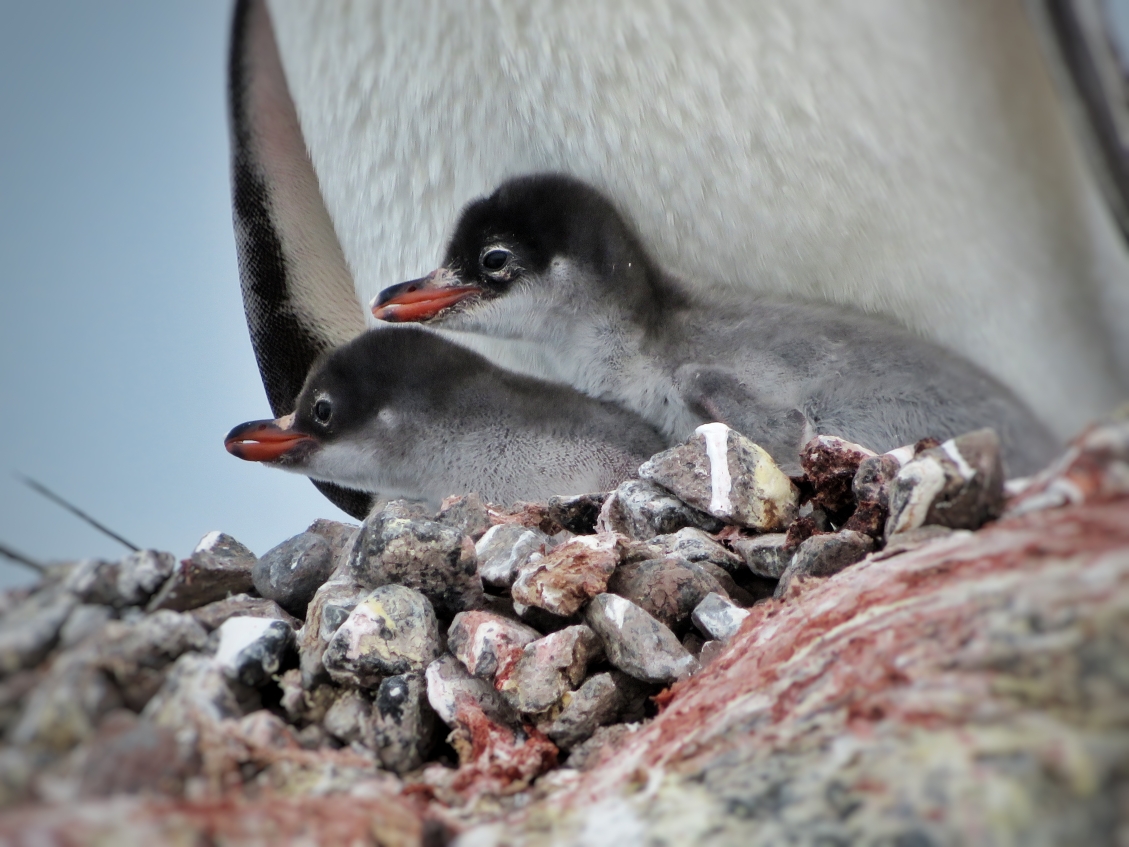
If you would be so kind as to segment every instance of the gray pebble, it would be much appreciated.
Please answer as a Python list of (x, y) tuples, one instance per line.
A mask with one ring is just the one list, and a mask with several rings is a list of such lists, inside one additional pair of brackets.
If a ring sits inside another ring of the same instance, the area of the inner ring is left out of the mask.
[(126, 606), (143, 605), (165, 583), (176, 567), (176, 559), (172, 554), (150, 550), (140, 550), (116, 561), (88, 559), (80, 561), (67, 579), (67, 587), (86, 603), (104, 605), (119, 609)]
[(253, 589), (252, 570), (257, 560), (252, 552), (233, 538), (221, 532), (212, 532), (204, 537), (188, 559), (182, 560), (148, 604), (146, 610), (168, 609), (179, 611), (191, 610), (234, 594), (247, 593)]
[(866, 557), (875, 547), (874, 540), (868, 535), (852, 530), (842, 530), (836, 533), (821, 534), (810, 537), (797, 548), (788, 567), (782, 575), (774, 596), (778, 598), (786, 596), (789, 587), (795, 579), (802, 576), (825, 577), (836, 574)]
[(614, 594), (601, 594), (594, 598), (586, 610), (586, 620), (602, 641), (608, 660), (618, 668), (633, 677), (646, 682), (667, 683), (690, 676), (697, 668), (697, 661), (681, 644), (673, 632), (633, 603)]
[(33, 666), (40, 662), (54, 646), (60, 630), (78, 603), (77, 598), (62, 585), (56, 583), (44, 587), (34, 593), (26, 600), (0, 619), (0, 676)]
[(322, 535), (310, 532), (304, 532), (276, 546), (259, 558), (252, 571), (254, 585), (261, 596), (275, 601), (290, 613), (302, 617), (309, 602), (318, 588), (328, 580), (334, 569), (334, 551), (331, 545)]
[(476, 543), (475, 548), (478, 561), (478, 572), (483, 584), (495, 590), (508, 590), (512, 585), (518, 570), (535, 556), (539, 557), (554, 545), (545, 533), (516, 524), (501, 524), (491, 527)]
[(741, 608), (719, 594), (711, 593), (706, 596), (693, 611), (692, 616), (693, 623), (705, 635), (717, 641), (726, 642), (736, 634), (744, 620), (749, 616), (749, 612)]
[(790, 562), (794, 551), (786, 549), (787, 533), (769, 533), (750, 537), (743, 536), (730, 539), (730, 543), (734, 550), (742, 556), (747, 567), (753, 574), (768, 578), (779, 579)]
[(660, 535), (671, 534), (685, 527), (695, 527), (711, 532), (719, 531), (723, 525), (721, 521), (688, 505), (658, 485), (641, 480), (628, 480), (620, 485), (604, 502), (597, 524), (597, 530), (615, 532), (636, 540), (648, 540)]
[(376, 692), (364, 740), (367, 745), (376, 751), (383, 767), (401, 775), (421, 767), (434, 743), (436, 716), (427, 698), (427, 687), (423, 673), (409, 673), (390, 677), (382, 681)]

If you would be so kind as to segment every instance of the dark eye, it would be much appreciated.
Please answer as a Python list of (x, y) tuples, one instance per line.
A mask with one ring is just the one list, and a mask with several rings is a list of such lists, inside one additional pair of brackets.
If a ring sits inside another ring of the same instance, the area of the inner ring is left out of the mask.
[(495, 248), (489, 250), (484, 253), (481, 259), (482, 266), (485, 270), (493, 272), (501, 270), (508, 262), (512, 254), (507, 250), (499, 248)]
[(322, 424), (328, 424), (332, 415), (332, 406), (329, 400), (323, 398), (316, 401), (313, 407), (313, 413), (316, 420)]

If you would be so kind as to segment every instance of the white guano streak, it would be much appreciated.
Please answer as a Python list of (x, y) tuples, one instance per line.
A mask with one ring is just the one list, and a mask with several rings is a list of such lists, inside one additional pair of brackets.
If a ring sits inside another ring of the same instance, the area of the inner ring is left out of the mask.
[(710, 465), (711, 491), (710, 513), (719, 516), (732, 516), (732, 503), (730, 497), (732, 482), (728, 466), (727, 443), (730, 429), (725, 424), (716, 422), (700, 425), (694, 432), (703, 436)]
[(966, 480), (971, 480), (975, 475), (975, 471), (968, 463), (955, 443), (955, 439), (950, 439), (940, 444), (941, 448), (946, 454), (957, 466), (962, 476)]

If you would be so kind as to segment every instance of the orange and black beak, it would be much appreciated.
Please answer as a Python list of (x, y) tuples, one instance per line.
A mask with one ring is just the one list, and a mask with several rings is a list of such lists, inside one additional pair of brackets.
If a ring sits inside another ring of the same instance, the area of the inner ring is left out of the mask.
[(372, 302), (371, 307), (374, 318), (388, 322), (420, 322), (429, 320), (444, 310), (470, 297), (483, 294), (485, 290), (475, 285), (465, 285), (457, 275), (447, 268), (440, 268), (423, 278), (402, 283), (385, 288)]
[(253, 421), (241, 424), (232, 429), (225, 438), (225, 448), (234, 456), (249, 461), (272, 462), (281, 460), (301, 445), (316, 443), (314, 437), (292, 430), (293, 415), (276, 420), (265, 420)]

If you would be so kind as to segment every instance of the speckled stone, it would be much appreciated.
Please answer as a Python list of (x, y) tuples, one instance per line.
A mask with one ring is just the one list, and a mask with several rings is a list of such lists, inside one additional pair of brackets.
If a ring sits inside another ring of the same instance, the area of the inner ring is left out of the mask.
[(608, 591), (630, 600), (666, 626), (676, 629), (689, 618), (695, 607), (711, 592), (728, 595), (720, 583), (698, 565), (676, 556), (620, 565), (608, 582)]
[(46, 585), (34, 593), (26, 600), (0, 619), (0, 676), (33, 666), (45, 657), (55, 644), (60, 630), (78, 603), (78, 598), (61, 584)]
[(705, 635), (714, 640), (726, 642), (736, 634), (742, 623), (749, 615), (748, 611), (739, 607), (726, 598), (716, 593), (710, 593), (697, 605), (692, 614), (693, 623)]
[(798, 577), (826, 577), (836, 574), (866, 557), (874, 548), (874, 541), (870, 536), (850, 530), (842, 530), (836, 533), (828, 533), (812, 536), (801, 544), (793, 556), (791, 562), (782, 575), (775, 594), (777, 598), (786, 597), (791, 586)]
[(413, 671), (423, 671), (439, 653), (439, 629), (435, 612), (425, 596), (416, 590), (400, 585), (385, 585), (374, 590), (352, 610), (348, 618), (337, 630), (326, 649), (322, 661), (330, 676), (338, 683), (368, 688), (376, 687), (383, 678)]
[(364, 742), (376, 751), (383, 767), (396, 773), (403, 774), (421, 767), (435, 742), (436, 715), (427, 698), (427, 686), (423, 673), (410, 673), (389, 677), (382, 681), (376, 692), (369, 721), (365, 729)]
[(404, 509), (395, 502), (367, 517), (358, 534), (348, 561), (348, 572), (358, 582), (373, 588), (389, 584), (403, 585), (421, 592), (440, 614), (452, 615), (465, 610), (484, 607), (485, 599), (477, 571), (477, 561), (473, 541), (458, 531), (433, 521), (402, 517)]
[(730, 539), (730, 543), (734, 550), (742, 556), (747, 567), (753, 574), (778, 580), (790, 562), (793, 551), (787, 547), (788, 537), (786, 533), (769, 533), (750, 537), (741, 536)]
[(228, 678), (250, 687), (256, 687), (262, 685), (278, 672), (287, 655), (295, 649), (295, 633), (284, 621), (258, 617), (233, 617), (226, 620), (215, 632), (213, 637), (216, 641), (215, 663)]
[(141, 550), (115, 561), (88, 559), (80, 561), (70, 574), (66, 582), (67, 588), (81, 598), (83, 602), (108, 606), (119, 609), (127, 606), (142, 605), (166, 582), (176, 566), (176, 559), (172, 554), (153, 550)]
[(522, 654), (522, 649), (528, 644), (542, 637), (540, 632), (519, 622), (489, 612), (471, 611), (456, 615), (448, 630), (448, 650), (459, 659), (472, 675), (485, 679), (493, 679), (500, 670), (508, 670)]
[(502, 524), (489, 528), (475, 545), (478, 562), (478, 572), (483, 584), (497, 591), (508, 590), (512, 585), (519, 569), (535, 558), (539, 558), (554, 546), (549, 536), (536, 529), (531, 529), (518, 524)]
[(642, 701), (653, 688), (619, 671), (615, 670), (591, 675), (575, 690), (564, 693), (557, 708), (552, 710), (538, 722), (537, 727), (562, 749), (568, 750), (585, 741), (601, 727), (614, 722), (630, 704)]

